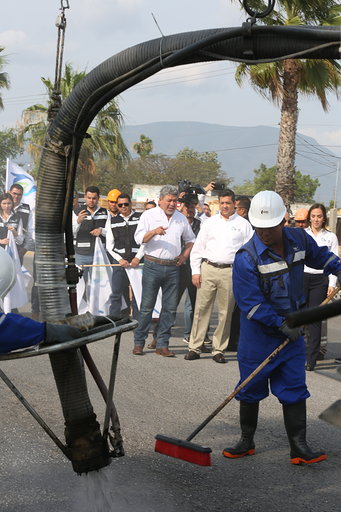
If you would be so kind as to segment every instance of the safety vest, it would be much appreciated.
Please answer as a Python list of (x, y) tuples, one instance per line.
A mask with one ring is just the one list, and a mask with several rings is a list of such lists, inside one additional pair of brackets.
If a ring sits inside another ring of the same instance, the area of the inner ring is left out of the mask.
[[(1, 217), (0, 220), (0, 239), (8, 238), (7, 237), (8, 231), (8, 227), (13, 227), (17, 232), (19, 227), (21, 217), (17, 213), (13, 213), (6, 222)], [(2, 244), (1, 243), (1, 247), (5, 248), (6, 246)]]
[(112, 217), (110, 226), (114, 237), (114, 244), (113, 251), (119, 254), (124, 259), (130, 262), (136, 255), (140, 246), (135, 242), (134, 236), (141, 214), (138, 212), (132, 212), (127, 221), (120, 215)]
[[(90, 234), (91, 231), (98, 228), (104, 228), (106, 223), (108, 214), (106, 208), (99, 208), (92, 217), (91, 213), (87, 210), (88, 215), (84, 221), (80, 223), (80, 226), (76, 236), (75, 247), (76, 253), (83, 255), (93, 256), (96, 239), (96, 237)], [(80, 207), (74, 212), (77, 216), (81, 211), (85, 209), (84, 207)], [(99, 237), (104, 245), (105, 243), (105, 238), (102, 236)]]
[(15, 209), (15, 213), (22, 219), (23, 227), (24, 230), (27, 230), (28, 223), (29, 217), (31, 211), (30, 209), (30, 205), (25, 203), (20, 203), (18, 207)]
[[(303, 271), (306, 253), (306, 237), (303, 229), (288, 228), (291, 234), (291, 238), (294, 237), (294, 243), (290, 243), (285, 246), (286, 254), (285, 258), (276, 255), (268, 249), (260, 254), (257, 253), (254, 243), (253, 238), (242, 247), (238, 252), (245, 251), (250, 255), (258, 270), (260, 286), (265, 296), (272, 306), (278, 315), (284, 316), (288, 313), (303, 307), (306, 301), (303, 290)], [(252, 318), (252, 311), (248, 317)]]

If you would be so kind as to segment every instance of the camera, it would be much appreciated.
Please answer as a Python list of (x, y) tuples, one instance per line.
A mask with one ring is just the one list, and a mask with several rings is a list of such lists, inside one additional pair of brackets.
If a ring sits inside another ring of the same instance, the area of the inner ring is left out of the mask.
[(179, 203), (180, 202), (186, 203), (194, 201), (197, 202), (198, 198), (198, 194), (206, 194), (205, 190), (201, 187), (202, 186), (197, 184), (195, 185), (191, 185), (193, 184), (189, 181), (184, 179), (178, 182), (178, 187), (179, 193), (185, 192), (184, 196), (178, 199)]
[(225, 184), (222, 182), (213, 182), (214, 184), (214, 190), (220, 191), (218, 190), (224, 190), (225, 188)]

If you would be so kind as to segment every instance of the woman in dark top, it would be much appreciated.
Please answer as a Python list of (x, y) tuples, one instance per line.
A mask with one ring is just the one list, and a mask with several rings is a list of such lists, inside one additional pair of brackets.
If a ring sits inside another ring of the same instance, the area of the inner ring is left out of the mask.
[(9, 243), (8, 231), (11, 231), (15, 239), (16, 243), (20, 244), (23, 239), (23, 234), (19, 234), (20, 231), (22, 231), (22, 222), (20, 218), (14, 211), (14, 205), (12, 197), (10, 193), (7, 193), (0, 195), (0, 247), (5, 248)]

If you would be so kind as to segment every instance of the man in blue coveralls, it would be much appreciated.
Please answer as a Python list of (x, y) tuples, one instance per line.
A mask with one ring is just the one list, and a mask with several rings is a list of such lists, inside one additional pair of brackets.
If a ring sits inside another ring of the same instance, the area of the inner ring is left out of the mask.
[[(11, 351), (36, 345), (42, 342), (51, 343), (55, 343), (77, 338), (81, 336), (80, 330), (74, 327), (67, 325), (52, 324), (43, 322), (38, 322), (26, 317), (12, 313), (6, 314), (0, 312), (0, 355)], [(0, 248), (0, 298), (4, 297), (14, 285), (16, 277), (14, 264), (12, 259), (4, 249)]]
[(304, 306), (303, 277), (304, 264), (317, 269), (323, 269), (325, 274), (336, 274), (341, 281), (341, 260), (325, 247), (319, 247), (314, 240), (303, 230), (284, 227), (285, 206), (280, 196), (273, 191), (261, 191), (252, 199), (249, 215), (249, 220), (255, 229), (255, 233), (249, 242), (237, 252), (233, 269), (233, 288), (236, 301), (241, 311), (241, 320), (238, 356), (241, 382), (254, 371), (259, 364), (279, 345), (288, 337), (291, 341), (236, 397), (240, 402), (240, 414), (241, 438), (235, 446), (224, 449), (223, 455), (231, 459), (255, 454), (254, 434), (257, 426), (259, 402), (269, 395), (269, 383), (271, 391), (282, 404), (285, 427), (291, 448), (290, 459), (293, 464), (310, 464), (327, 459), (326, 453), (312, 451), (306, 442), (306, 399), (310, 396), (305, 381), (305, 346), (301, 328), (289, 328), (285, 320), (287, 314)]

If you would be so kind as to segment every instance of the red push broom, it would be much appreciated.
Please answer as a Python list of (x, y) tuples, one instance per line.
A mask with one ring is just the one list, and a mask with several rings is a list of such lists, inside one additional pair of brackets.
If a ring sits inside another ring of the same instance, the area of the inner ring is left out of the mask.
[[(212, 450), (210, 448), (201, 446), (190, 442), (237, 394), (242, 389), (286, 346), (291, 341), (287, 339), (272, 352), (246, 379), (219, 405), (184, 441), (176, 438), (172, 438), (158, 434), (156, 436), (155, 451), (169, 456), (187, 461), (198, 465), (207, 466), (211, 466), (211, 455)], [(322, 302), (321, 306), (326, 304), (332, 300), (341, 289), (340, 285)]]
[(235, 397), (238, 392), (242, 389), (269, 363), (291, 340), (287, 339), (272, 352), (246, 379), (219, 405), (185, 440), (168, 437), (160, 434), (156, 435), (155, 451), (165, 455), (203, 466), (211, 466), (211, 448), (207, 447), (203, 447), (197, 444), (189, 442), (231, 401)]

